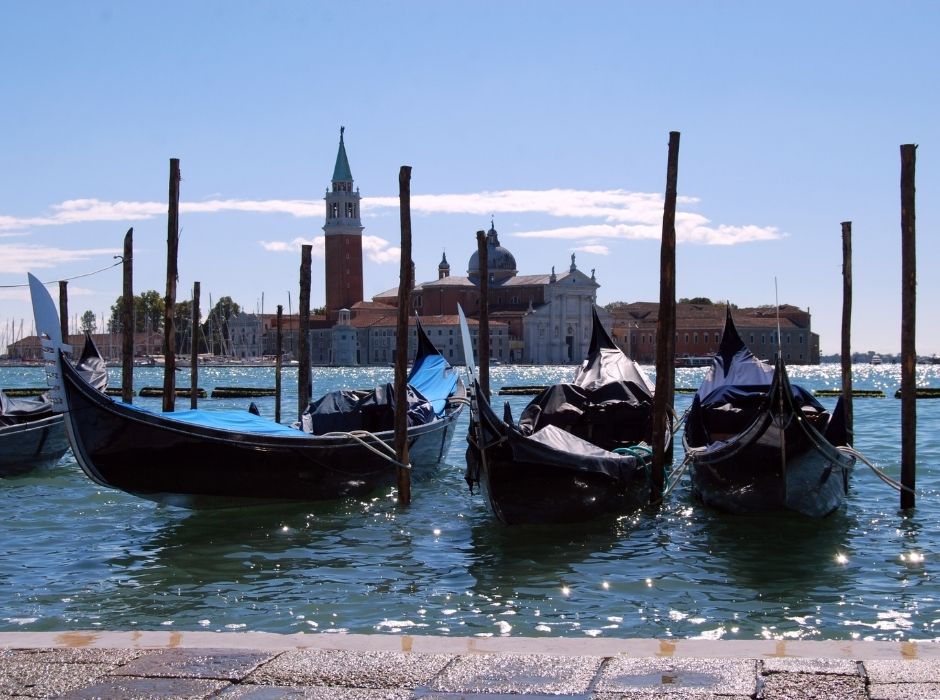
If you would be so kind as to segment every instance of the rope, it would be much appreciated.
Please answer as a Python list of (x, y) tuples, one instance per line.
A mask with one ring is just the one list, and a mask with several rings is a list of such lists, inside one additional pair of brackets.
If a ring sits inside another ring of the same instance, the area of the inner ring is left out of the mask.
[[(113, 256), (117, 258), (120, 258), (118, 262), (112, 264), (98, 270), (73, 276), (74, 277), (64, 278), (61, 280), (55, 280), (44, 282), (41, 284), (48, 285), (58, 281), (70, 281), (94, 275), (108, 270), (119, 265), (122, 265), (124, 261), (123, 256)], [(24, 288), (30, 286), (27, 284), (19, 284), (17, 285), (0, 285), (0, 288), (6, 289)]]
[[(398, 461), (394, 448), (383, 441), (374, 434), (368, 431), (361, 430), (346, 432), (340, 431), (325, 433), (317, 437), (343, 437), (353, 439), (361, 445), (395, 466), (406, 469), (411, 470), (413, 465), (409, 464), (404, 464)], [(366, 442), (365, 437), (372, 438), (376, 443)], [(377, 448), (376, 444), (382, 447), (382, 450)]]
[(903, 491), (914, 494), (914, 490), (894, 479), (886, 474), (872, 463), (861, 453), (851, 447), (845, 446), (837, 446), (836, 450), (860, 460), (872, 470), (878, 478), (896, 490)]
[(669, 482), (664, 490), (662, 498), (665, 499), (672, 492), (686, 472), (690, 463), (691, 454), (687, 454), (683, 461), (679, 466), (670, 476)]

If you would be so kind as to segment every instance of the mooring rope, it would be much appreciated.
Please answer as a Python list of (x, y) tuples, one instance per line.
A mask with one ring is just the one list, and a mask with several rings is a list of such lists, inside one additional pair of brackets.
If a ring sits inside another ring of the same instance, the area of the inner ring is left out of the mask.
[(687, 470), (691, 460), (691, 454), (687, 454), (679, 467), (670, 474), (669, 482), (664, 490), (662, 498), (665, 499), (675, 488)]
[[(413, 468), (411, 464), (404, 464), (398, 461), (394, 448), (383, 441), (374, 434), (368, 431), (361, 430), (347, 432), (339, 431), (324, 433), (318, 437), (346, 437), (354, 440), (383, 459), (398, 467), (410, 470)], [(370, 443), (365, 440), (366, 437), (374, 439), (375, 443)], [(378, 449), (376, 445), (381, 446), (382, 450)]]
[(845, 446), (837, 446), (837, 450), (861, 461), (865, 464), (874, 472), (877, 477), (890, 486), (899, 491), (906, 491), (913, 494), (914, 490), (889, 476), (877, 467), (871, 462), (861, 453), (851, 447)]

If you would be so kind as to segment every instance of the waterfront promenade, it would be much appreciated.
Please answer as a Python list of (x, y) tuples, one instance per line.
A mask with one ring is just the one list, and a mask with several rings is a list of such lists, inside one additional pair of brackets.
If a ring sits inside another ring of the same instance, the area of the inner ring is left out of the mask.
[(598, 700), (661, 698), (785, 699), (820, 698), (898, 700), (940, 698), (940, 644), (927, 642), (655, 640), (364, 635), (183, 632), (71, 632), (0, 632), (0, 699), (17, 697), (86, 699), (93, 698), (303, 698), (328, 700), (407, 699), (443, 700), (524, 698)]

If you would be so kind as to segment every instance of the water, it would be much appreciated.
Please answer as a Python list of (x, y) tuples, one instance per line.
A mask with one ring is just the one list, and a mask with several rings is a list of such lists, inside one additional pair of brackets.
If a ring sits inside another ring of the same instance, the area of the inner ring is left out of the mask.
[[(507, 528), (494, 520), (480, 495), (470, 496), (463, 478), (466, 418), (464, 414), (446, 463), (433, 481), (415, 483), (411, 508), (399, 509), (391, 492), (376, 493), (370, 499), (194, 512), (165, 507), (93, 485), (67, 455), (56, 468), (0, 481), (0, 630), (147, 629), (438, 634), (464, 636), (665, 637), (727, 639), (935, 639), (940, 637), (937, 524), (940, 512), (940, 401), (918, 401), (918, 498), (915, 512), (899, 513), (899, 496), (859, 464), (845, 508), (823, 520), (779, 516), (735, 517), (713, 512), (691, 501), (687, 481), (679, 485), (662, 508), (580, 526)], [(900, 402), (892, 397), (901, 380), (899, 365), (855, 366), (855, 388), (884, 390), (889, 399), (855, 399), (856, 447), (897, 478), (899, 468)], [(392, 379), (390, 369), (316, 369), (315, 394), (340, 386), (361, 387)], [(200, 386), (273, 386), (273, 368), (205, 369), (201, 371)], [(572, 376), (571, 367), (513, 368), (493, 367), (493, 385), (545, 384)], [(838, 366), (791, 367), (791, 379), (810, 388), (838, 388)], [(41, 386), (40, 369), (0, 368), (0, 386)], [(296, 370), (285, 370), (284, 421), (296, 412)], [(136, 369), (135, 386), (162, 386), (160, 370)], [(940, 366), (920, 366), (919, 386), (940, 386)], [(678, 369), (676, 386), (697, 386), (704, 369)], [(203, 400), (203, 407), (247, 406), (247, 399)], [(273, 416), (273, 399), (255, 399), (264, 415)], [(509, 397), (516, 417), (530, 397)], [(678, 393), (676, 410), (683, 412), (692, 397)], [(138, 403), (159, 408), (159, 399), (139, 399)], [(112, 370), (112, 384), (119, 384), (119, 370)], [(189, 384), (185, 371), (177, 383)]]

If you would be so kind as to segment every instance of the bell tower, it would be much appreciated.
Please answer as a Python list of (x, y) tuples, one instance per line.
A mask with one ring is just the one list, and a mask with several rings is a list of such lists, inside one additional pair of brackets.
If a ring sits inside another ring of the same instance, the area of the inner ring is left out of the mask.
[(344, 127), (341, 126), (339, 147), (331, 183), (325, 194), (326, 218), (323, 228), (325, 235), (325, 300), (327, 317), (335, 320), (340, 309), (349, 309), (356, 303), (363, 300), (362, 227), (360, 216), (360, 195), (354, 184), (344, 144)]

